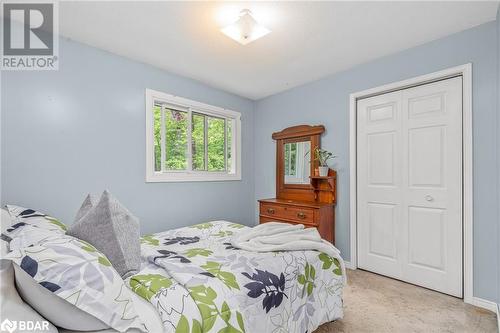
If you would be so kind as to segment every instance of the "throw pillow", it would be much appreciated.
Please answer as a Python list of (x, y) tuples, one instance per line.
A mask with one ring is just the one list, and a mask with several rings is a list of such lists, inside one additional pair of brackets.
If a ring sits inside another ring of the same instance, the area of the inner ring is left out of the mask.
[(123, 278), (133, 275), (139, 271), (141, 258), (140, 251), (140, 228), (138, 219), (133, 215), (115, 198), (108, 191), (104, 191), (98, 203), (90, 209), (77, 221), (69, 227), (68, 234), (88, 242), (94, 246), (105, 255), (109, 259), (113, 266)]

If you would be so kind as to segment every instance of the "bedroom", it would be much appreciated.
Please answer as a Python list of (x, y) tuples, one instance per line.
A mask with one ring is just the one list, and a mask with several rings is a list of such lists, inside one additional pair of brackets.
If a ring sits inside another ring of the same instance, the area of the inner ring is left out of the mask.
[[(500, 294), (500, 19), (498, 2), (294, 2), (38, 1), (2, 1), (1, 122), (1, 188), (2, 222), (1, 331), (53, 331), (143, 330), (173, 332), (312, 332), (496, 332)], [(258, 231), (277, 235), (271, 241)], [(127, 306), (113, 300), (120, 295)]]

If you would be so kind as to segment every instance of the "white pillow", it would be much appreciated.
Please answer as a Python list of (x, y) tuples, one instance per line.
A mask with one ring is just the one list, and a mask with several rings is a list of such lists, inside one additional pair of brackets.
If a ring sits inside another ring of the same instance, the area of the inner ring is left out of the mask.
[[(54, 295), (44, 287), (42, 287), (23, 270), (17, 264), (13, 264), (15, 272), (15, 277), (16, 285), (23, 299), (30, 304), (42, 315), (47, 318), (50, 318), (52, 323), (62, 329), (60, 332), (93, 331), (108, 329), (105, 331), (101, 331), (98, 333), (105, 333), (118, 332), (101, 321), (73, 305)], [(138, 314), (144, 322), (150, 333), (163, 331), (163, 324), (156, 309), (147, 301), (127, 288), (127, 293), (130, 297)], [(141, 332), (136, 329), (132, 329), (126, 332)]]
[[(56, 239), (60, 238), (59, 234), (52, 231), (34, 227), (30, 225), (25, 225), (19, 233), (10, 240), (9, 247), (9, 252), (13, 251), (17, 251), (24, 248), (38, 244), (44, 241)], [(6, 236), (9, 236), (8, 232)]]
[(0, 293), (2, 297), (0, 297), (0, 307), (2, 310), (2, 320), (7, 319), (14, 321), (32, 321), (40, 325), (46, 325), (47, 329), (43, 332), (54, 333), (58, 332), (57, 328), (35, 311), (21, 299), (14, 285), (14, 271), (12, 263), (7, 260), (0, 260)]
[(9, 236), (4, 233), (6, 233), (6, 229), (12, 225), (12, 220), (10, 214), (7, 210), (3, 209), (1, 209), (1, 213), (0, 220), (1, 228), (0, 249), (0, 259), (5, 257), (5, 256), (9, 251), (9, 244), (10, 238)]
[(55, 295), (38, 283), (22, 269), (17, 264), (13, 264), (15, 272), (15, 278), (17, 289), (24, 301), (29, 304), (44, 317), (49, 319), (55, 325), (59, 327), (79, 331), (94, 331), (109, 328), (109, 326), (91, 315), (81, 310), (74, 305)]
[(63, 234), (66, 232), (67, 227), (57, 219), (41, 212), (28, 208), (12, 205), (5, 205), (11, 217), (12, 221), (13, 228), (7, 231), (9, 236), (12, 237), (16, 235), (24, 226), (29, 225), (35, 227), (52, 231)]
[[(16, 313), (23, 308), (28, 308), (34, 313), (33, 320), (42, 318), (38, 313), (51, 320), (52, 323), (57, 326), (81, 331), (98, 330), (109, 328), (110, 327), (94, 317), (62, 299), (40, 285), (16, 264), (9, 263), (5, 272), (1, 270), (2, 280), (2, 300), (6, 300), (5, 304), (11, 306), (16, 306)], [(54, 232), (35, 227), (36, 233), (32, 233), (26, 232), (10, 241), (14, 251), (31, 244), (24, 244), (26, 241), (30, 243), (38, 243), (41, 239), (33, 239), (25, 240), (25, 236), (40, 236), (42, 239)], [(1, 209), (1, 230), (4, 234), (7, 228), (13, 224), (10, 213), (6, 209)], [(2, 239), (1, 244), (2, 257), (9, 252), (9, 243)], [(4, 295), (4, 289), (11, 292), (13, 296)], [(6, 284), (10, 281), (13, 290), (7, 289)], [(17, 292), (14, 286), (14, 271), (15, 273), (15, 283), (17, 287)], [(54, 326), (50, 325), (52, 331), (57, 332)], [(39, 312), (33, 311), (28, 304), (29, 304)], [(19, 295), (19, 293), (22, 298), (27, 304), (23, 303)], [(20, 316), (11, 319), (22, 319)], [(34, 228), (29, 225), (24, 228)], [(14, 301), (7, 301), (10, 299)]]
[[(165, 330), (163, 323), (155, 307), (150, 303), (129, 289), (127, 289), (130, 293), (133, 302), (138, 314), (140, 315), (144, 322), (150, 333), (164, 332)], [(80, 331), (72, 330), (68, 330), (63, 328), (59, 328), (59, 333), (81, 333)], [(93, 333), (115, 333), (119, 332), (111, 328), (103, 330)], [(136, 333), (138, 332), (135, 328), (127, 331), (127, 333)]]
[(1, 224), (1, 233), (4, 233), (8, 227), (10, 227), (12, 224), (12, 220), (10, 214), (7, 210), (2, 208), (1, 211), (1, 216), (0, 220)]
[[(91, 245), (75, 238), (58, 233), (51, 233), (56, 236), (50, 236), (36, 245), (20, 248), (10, 252), (6, 258), (11, 260), (15, 263), (16, 279), (18, 290), (25, 301), (50, 321), (65, 328), (75, 330), (97, 330), (112, 327), (119, 331), (126, 331), (132, 328), (137, 328), (141, 331), (146, 331), (140, 317), (137, 313), (123, 281), (106, 257)], [(39, 234), (43, 229), (23, 225), (12, 240), (12, 244), (21, 238), (25, 238), (30, 244), (29, 239), (39, 239), (28, 234)]]
[(6, 259), (10, 259), (14, 264), (15, 278), (18, 291), (22, 298), (37, 311), (54, 324), (63, 328), (80, 331), (96, 331), (114, 327), (121, 332), (131, 328), (134, 332), (145, 331), (145, 327), (135, 310), (131, 294), (118, 274), (112, 267), (107, 258), (89, 244), (64, 234), (65, 226), (58, 221), (42, 213), (16, 206), (7, 206), (12, 220), (10, 231), (6, 231), (5, 235), (10, 242)]

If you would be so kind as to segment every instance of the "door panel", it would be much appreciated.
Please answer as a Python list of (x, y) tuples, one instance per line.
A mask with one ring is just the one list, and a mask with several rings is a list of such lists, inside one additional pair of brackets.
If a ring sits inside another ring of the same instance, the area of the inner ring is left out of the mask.
[[(462, 298), (463, 281), (462, 236), (463, 229), (462, 218), (462, 78), (458, 77), (404, 90), (402, 95), (403, 101), (402, 112), (408, 116), (402, 118), (403, 132), (409, 135), (403, 135), (404, 146), (409, 147), (403, 152), (404, 168), (408, 170), (408, 182), (404, 181), (406, 207), (418, 207), (419, 214), (411, 214), (412, 210), (406, 209), (408, 217), (403, 219), (403, 231), (411, 239), (413, 231), (428, 228), (428, 234), (420, 247), (415, 245), (403, 251), (403, 280), (441, 291)], [(412, 256), (423, 256), (423, 246), (433, 250), (432, 255), (442, 263), (442, 269), (432, 268), (433, 262), (429, 257), (421, 265), (411, 264)], [(416, 103), (424, 100), (436, 102), (430, 103)], [(414, 139), (419, 139), (422, 143), (416, 143)], [(413, 136), (414, 132), (422, 135)], [(417, 167), (422, 170), (416, 172)]]
[(395, 104), (396, 103), (386, 103), (388, 104), (384, 104), (372, 106), (367, 108), (369, 122), (372, 123), (387, 120), (394, 120), (396, 112), (395, 111), (397, 108)]
[(409, 264), (410, 264), (443, 271), (445, 268), (445, 251), (444, 246), (446, 242), (445, 237), (445, 227), (444, 210), (438, 208), (416, 207), (409, 207), (409, 242), (408, 246), (409, 252)]
[(357, 103), (357, 175), (358, 257), (359, 267), (460, 297), (462, 295), (462, 79), (458, 77), (360, 100)]
[(396, 209), (395, 205), (390, 204), (372, 203), (368, 203), (368, 210), (369, 248), (369, 255), (381, 256), (391, 260), (397, 260), (396, 237), (395, 231), (396, 217)]
[(439, 116), (443, 116), (446, 111), (444, 98), (447, 92), (443, 91), (441, 92), (428, 94), (421, 96), (413, 97), (408, 99), (409, 111), (408, 116), (413, 119), (420, 117)]
[(409, 184), (413, 187), (443, 187), (444, 174), (444, 141), (446, 128), (443, 126), (430, 126), (428, 127), (422, 127), (409, 130), (409, 145), (408, 149), (409, 155)]
[(366, 231), (359, 234), (359, 266), (373, 271), (395, 277), (401, 276), (399, 261), (398, 243), (399, 227), (397, 220), (400, 209), (401, 167), (400, 163), (401, 157), (401, 91), (389, 94), (359, 101), (358, 116), (358, 140), (362, 141), (358, 150), (358, 163), (365, 167), (358, 170), (358, 202), (363, 203), (358, 206), (359, 228)]
[(367, 140), (368, 146), (368, 168), (369, 172), (368, 181), (370, 185), (389, 185), (394, 186), (394, 158), (395, 132), (386, 132), (384, 133), (376, 133), (368, 134)]

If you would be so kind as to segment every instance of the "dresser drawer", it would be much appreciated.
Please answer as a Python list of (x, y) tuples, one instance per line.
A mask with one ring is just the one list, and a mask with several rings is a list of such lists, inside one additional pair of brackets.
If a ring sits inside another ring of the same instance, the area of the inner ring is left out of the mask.
[(269, 217), (274, 217), (277, 219), (286, 220), (290, 220), (295, 222), (307, 224), (312, 225), (316, 225), (314, 218), (314, 209), (293, 206), (275, 205), (271, 204), (261, 203), (260, 208), (260, 214)]
[(305, 228), (318, 228), (318, 225), (313, 223), (309, 224), (305, 222), (294, 221), (290, 220), (280, 220), (276, 218), (267, 217), (267, 216), (260, 215), (259, 220), (259, 224), (261, 224), (269, 222), (279, 222), (291, 224), (296, 225), (300, 224), (304, 225)]

